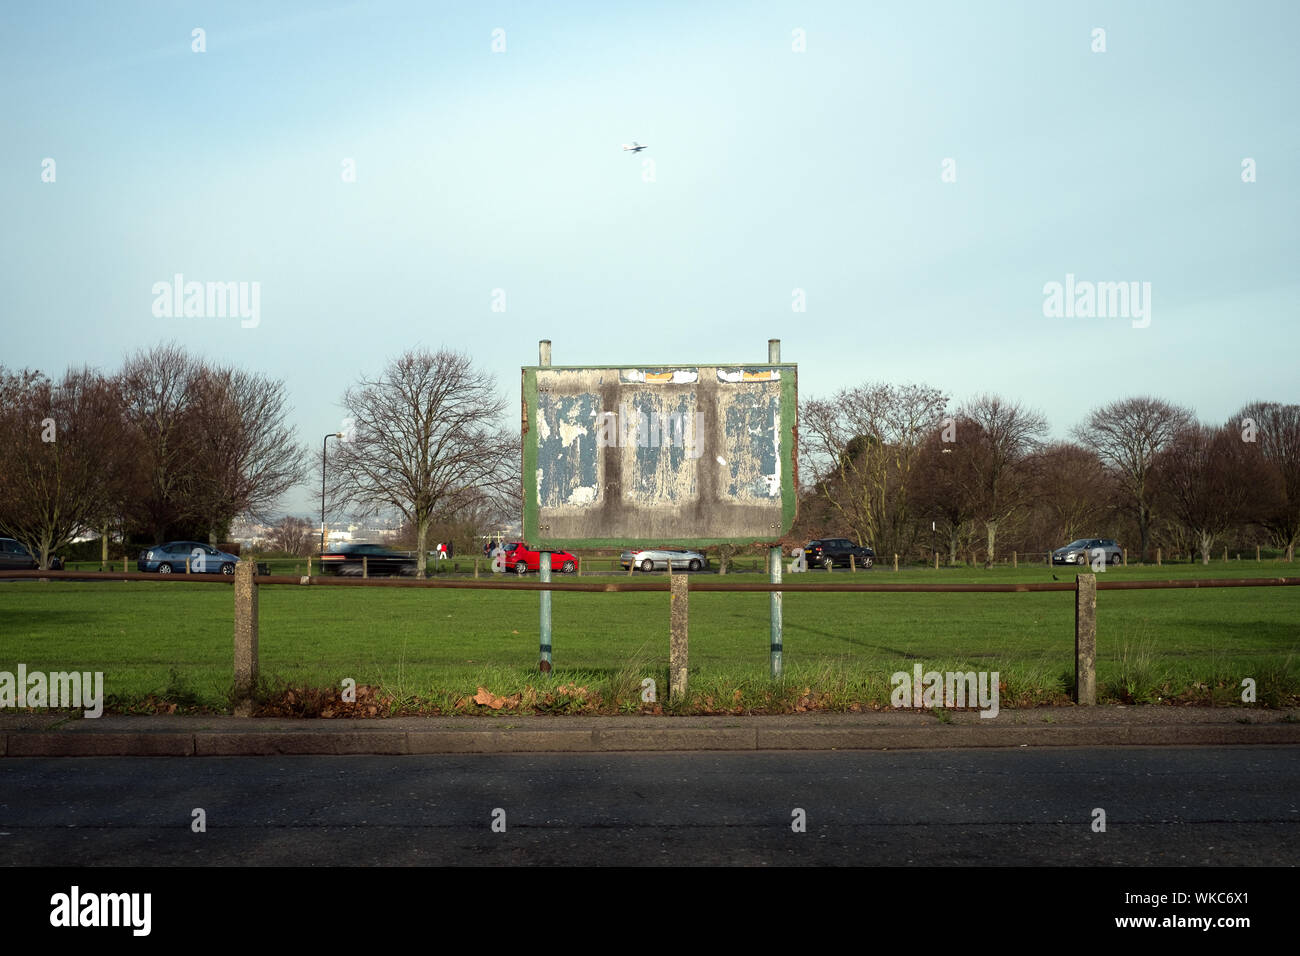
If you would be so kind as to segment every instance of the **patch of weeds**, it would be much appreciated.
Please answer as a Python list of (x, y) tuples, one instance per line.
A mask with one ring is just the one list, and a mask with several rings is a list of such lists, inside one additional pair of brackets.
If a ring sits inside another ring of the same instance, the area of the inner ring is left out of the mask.
[(1103, 686), (1103, 694), (1126, 704), (1156, 702), (1169, 695), (1169, 683), (1166, 675), (1157, 671), (1154, 652), (1150, 640), (1139, 640), (1135, 644), (1125, 641), (1118, 660), (1112, 667), (1112, 676)]
[[(1290, 655), (1283, 661), (1271, 661), (1262, 668), (1257, 668), (1256, 681), (1257, 704), (1272, 709), (1282, 709), (1295, 701), (1300, 692), (1300, 676), (1294, 666), (1294, 657)], [(1240, 682), (1234, 689), (1234, 694), (1240, 699)]]

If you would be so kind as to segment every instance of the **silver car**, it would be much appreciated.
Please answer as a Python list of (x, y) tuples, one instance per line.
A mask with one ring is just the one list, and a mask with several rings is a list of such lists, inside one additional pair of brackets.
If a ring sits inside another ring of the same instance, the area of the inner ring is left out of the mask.
[(1094, 557), (1101, 557), (1107, 565), (1119, 565), (1123, 559), (1123, 551), (1113, 539), (1078, 539), (1052, 553), (1052, 564), (1068, 564), (1087, 565), (1092, 563)]
[(645, 572), (667, 569), (670, 562), (673, 570), (697, 571), (709, 567), (708, 557), (698, 552), (684, 549), (642, 549), (624, 551), (620, 557), (621, 566), (626, 570), (634, 566)]

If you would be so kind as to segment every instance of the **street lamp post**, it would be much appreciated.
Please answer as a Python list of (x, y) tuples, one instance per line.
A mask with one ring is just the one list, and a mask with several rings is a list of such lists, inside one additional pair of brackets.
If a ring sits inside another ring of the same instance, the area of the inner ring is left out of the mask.
[(325, 505), (326, 483), (326, 451), (328, 439), (332, 437), (340, 439), (344, 438), (343, 432), (325, 434), (322, 444), (322, 484), (321, 507), (321, 553), (323, 554), (325, 550)]

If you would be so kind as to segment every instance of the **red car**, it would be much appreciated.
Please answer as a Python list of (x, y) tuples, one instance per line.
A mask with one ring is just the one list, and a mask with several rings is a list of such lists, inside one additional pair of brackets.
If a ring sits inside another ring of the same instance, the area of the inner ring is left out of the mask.
[[(538, 571), (540, 564), (540, 552), (531, 549), (523, 542), (510, 542), (503, 545), (506, 567), (513, 570), (518, 574), (523, 575), (530, 571)], [(578, 568), (578, 558), (569, 552), (560, 551), (551, 553), (551, 566), (553, 570), (563, 573), (576, 573)]]

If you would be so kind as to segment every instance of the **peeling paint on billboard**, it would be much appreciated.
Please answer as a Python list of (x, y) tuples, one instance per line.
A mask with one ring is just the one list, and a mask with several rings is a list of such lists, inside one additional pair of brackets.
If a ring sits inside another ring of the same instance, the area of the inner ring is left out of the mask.
[(796, 366), (732, 366), (586, 367), (527, 367), (523, 368), (524, 484), (524, 530), (531, 543), (561, 547), (608, 545), (742, 543), (775, 540), (788, 531), (794, 519)]

